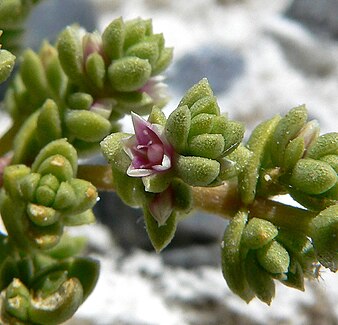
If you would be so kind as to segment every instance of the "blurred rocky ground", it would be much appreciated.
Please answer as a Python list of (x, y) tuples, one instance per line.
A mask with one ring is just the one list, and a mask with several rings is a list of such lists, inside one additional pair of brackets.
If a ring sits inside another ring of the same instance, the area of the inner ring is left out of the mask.
[[(155, 32), (164, 32), (167, 45), (175, 48), (174, 61), (165, 76), (172, 99), (164, 110), (168, 114), (173, 110), (186, 90), (203, 77), (207, 77), (219, 101), (221, 109), (229, 114), (230, 118), (242, 121), (247, 125), (249, 131), (263, 119), (279, 113), (283, 114), (291, 108), (306, 103), (311, 117), (318, 120), (324, 132), (337, 131), (338, 119), (338, 19), (338, 2), (334, 0), (199, 0), (189, 1), (167, 0), (45, 0), (33, 14), (28, 24), (26, 43), (37, 49), (42, 38), (54, 39), (57, 31), (67, 24), (76, 21), (90, 30), (97, 28), (101, 30), (114, 18), (122, 16), (126, 19), (138, 17), (152, 18)], [(145, 231), (141, 211), (127, 208), (113, 193), (100, 193), (101, 199), (95, 209), (99, 224), (89, 227), (79, 227), (75, 232), (89, 237), (88, 253), (102, 262), (102, 271), (97, 288), (68, 324), (119, 325), (224, 325), (228, 324), (259, 325), (263, 324), (282, 325), (333, 325), (338, 324), (338, 277), (324, 269), (318, 281), (307, 282), (305, 294), (278, 284), (275, 299), (269, 308), (257, 300), (247, 305), (229, 291), (220, 271), (220, 242), (227, 222), (216, 217), (198, 213), (180, 223), (175, 239), (164, 252), (158, 255), (153, 252)], [(0, 115), (1, 128), (5, 129), (9, 121)], [(124, 129), (131, 130), (130, 120), (124, 119)]]

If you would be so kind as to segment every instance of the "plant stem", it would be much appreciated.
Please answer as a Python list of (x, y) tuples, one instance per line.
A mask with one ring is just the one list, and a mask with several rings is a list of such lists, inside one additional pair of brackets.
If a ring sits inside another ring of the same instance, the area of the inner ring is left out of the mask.
[[(308, 235), (309, 231), (309, 223), (318, 213), (311, 211), (280, 203), (269, 198), (257, 197), (253, 203), (248, 206), (249, 214), (250, 218), (256, 217), (270, 221), (277, 226), (302, 232)], [(225, 219), (232, 219), (239, 208), (243, 206), (238, 191), (238, 185), (236, 181), (229, 181), (217, 187), (192, 187), (195, 208), (201, 210), (214, 214)], [(78, 177), (83, 178), (93, 183), (99, 190), (110, 191), (114, 191), (111, 169), (110, 165), (101, 165), (97, 166), (91, 165), (79, 165)]]
[(17, 133), (20, 126), (20, 123), (14, 123), (0, 139), (0, 156), (3, 156), (13, 148), (13, 140)]

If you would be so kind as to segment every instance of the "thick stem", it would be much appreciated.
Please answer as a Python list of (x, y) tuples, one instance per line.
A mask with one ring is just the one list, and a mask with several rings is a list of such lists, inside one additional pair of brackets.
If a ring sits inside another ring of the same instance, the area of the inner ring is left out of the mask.
[[(308, 235), (310, 221), (315, 217), (317, 213), (278, 202), (272, 200), (268, 198), (256, 198), (254, 202), (248, 206), (249, 213), (251, 218), (255, 217), (267, 220), (271, 222), (277, 226), (300, 231)], [(243, 204), (238, 193), (238, 185), (236, 181), (229, 181), (217, 187), (193, 187), (194, 207), (216, 215), (225, 219), (232, 219), (235, 214)], [(102, 166), (83, 165), (79, 167), (78, 177), (83, 178), (91, 182), (100, 190), (113, 191), (113, 180), (110, 166)]]

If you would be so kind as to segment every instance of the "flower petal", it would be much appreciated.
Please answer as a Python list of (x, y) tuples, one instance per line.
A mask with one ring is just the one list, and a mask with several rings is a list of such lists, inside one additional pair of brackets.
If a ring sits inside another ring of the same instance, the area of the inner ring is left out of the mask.
[(154, 173), (155, 172), (151, 169), (137, 169), (130, 165), (127, 171), (127, 175), (131, 177), (143, 177), (148, 176)]

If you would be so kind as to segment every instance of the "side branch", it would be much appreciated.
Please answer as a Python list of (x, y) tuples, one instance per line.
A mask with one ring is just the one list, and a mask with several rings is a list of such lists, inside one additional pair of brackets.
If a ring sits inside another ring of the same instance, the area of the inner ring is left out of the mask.
[[(295, 230), (308, 234), (308, 227), (309, 223), (317, 214), (316, 212), (303, 209), (281, 203), (268, 198), (256, 198), (254, 202), (248, 206), (250, 219), (256, 217), (270, 221), (277, 226)], [(243, 204), (240, 199), (238, 191), (238, 185), (236, 181), (231, 180), (217, 187), (192, 187), (195, 208), (214, 214), (225, 219), (232, 219), (235, 214)], [(85, 179), (93, 183), (99, 190), (108, 191), (114, 191), (113, 181), (111, 169), (110, 165), (79, 165), (78, 177)]]

